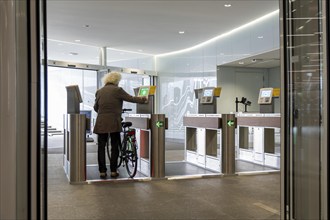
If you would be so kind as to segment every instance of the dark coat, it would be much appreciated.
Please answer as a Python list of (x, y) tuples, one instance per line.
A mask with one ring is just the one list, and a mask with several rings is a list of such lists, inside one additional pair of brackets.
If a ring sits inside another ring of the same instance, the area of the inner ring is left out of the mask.
[(127, 93), (120, 87), (116, 85), (112, 84), (107, 84), (97, 91), (95, 95), (96, 97), (94, 106), (94, 110), (98, 113), (95, 126), (93, 132), (97, 134), (105, 133), (120, 132), (122, 131), (121, 122), (121, 118), (123, 102), (124, 101), (136, 103), (144, 103), (144, 100), (140, 97), (136, 97), (132, 96)]

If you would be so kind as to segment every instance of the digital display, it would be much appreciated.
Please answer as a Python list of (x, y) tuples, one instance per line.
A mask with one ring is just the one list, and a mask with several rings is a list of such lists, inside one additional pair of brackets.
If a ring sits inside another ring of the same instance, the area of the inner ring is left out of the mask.
[(204, 97), (212, 97), (213, 95), (213, 89), (204, 89), (203, 94)]
[(143, 96), (148, 97), (149, 93), (149, 87), (140, 87), (139, 89), (138, 96), (143, 97)]
[(262, 99), (264, 97), (271, 97), (272, 95), (272, 91), (270, 90), (263, 90), (261, 91), (261, 95)]

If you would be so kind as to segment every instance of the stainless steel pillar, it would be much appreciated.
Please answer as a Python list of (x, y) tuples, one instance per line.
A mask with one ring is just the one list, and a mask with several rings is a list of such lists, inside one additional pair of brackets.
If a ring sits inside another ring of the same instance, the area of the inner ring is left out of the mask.
[(47, 151), (46, 145), (47, 141), (46, 128), (42, 130), (40, 121), (47, 116), (44, 114), (45, 107), (44, 103), (45, 91), (41, 84), (45, 82), (41, 78), (45, 72), (41, 71), (42, 61), (44, 53), (45, 44), (41, 41), (41, 36), (47, 38), (42, 29), (44, 21), (42, 4), (46, 1), (40, 0), (31, 1), (25, 0), (7, 0), (5, 1), (0, 1), (0, 219), (45, 219), (47, 206), (47, 191), (45, 186), (47, 174), (47, 167), (45, 166), (47, 159), (46, 155)]
[[(15, 6), (14, 1), (0, 1), (0, 66), (0, 138), (0, 196), (0, 219), (17, 219), (17, 214), (16, 214), (18, 199), (27, 198), (19, 196), (16, 190), (17, 178), (17, 157), (16, 155), (19, 147), (17, 145), (17, 135), (15, 135), (19, 130), (17, 127), (17, 115), (19, 114), (16, 97), (22, 97), (22, 94), (17, 94), (16, 82), (20, 75), (16, 68), (19, 62), (16, 58), (17, 57), (15, 45), (16, 45), (16, 35)], [(21, 106), (21, 109), (25, 110), (26, 109)], [(27, 148), (26, 143), (23, 147)], [(25, 70), (22, 75), (26, 74)], [(25, 127), (25, 123), (24, 126), (19, 127)]]
[(235, 114), (222, 114), (222, 173), (226, 175), (236, 174), (235, 173), (235, 137), (236, 119)]
[(69, 157), (68, 176), (70, 183), (75, 183), (82, 182), (86, 181), (86, 114), (68, 114), (68, 138), (69, 138), (68, 142), (69, 144), (68, 149)]
[(161, 178), (165, 177), (165, 122), (165, 115), (163, 114), (155, 114), (151, 115), (151, 151), (151, 177), (157, 178)]

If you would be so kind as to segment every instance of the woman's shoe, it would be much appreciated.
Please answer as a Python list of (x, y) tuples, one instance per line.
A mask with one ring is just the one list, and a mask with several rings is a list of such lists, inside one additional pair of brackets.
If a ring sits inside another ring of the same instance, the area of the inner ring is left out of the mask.
[(100, 178), (102, 179), (106, 179), (107, 175), (107, 173), (105, 172), (100, 172)]
[(117, 172), (111, 172), (111, 177), (115, 178), (119, 176), (119, 173)]

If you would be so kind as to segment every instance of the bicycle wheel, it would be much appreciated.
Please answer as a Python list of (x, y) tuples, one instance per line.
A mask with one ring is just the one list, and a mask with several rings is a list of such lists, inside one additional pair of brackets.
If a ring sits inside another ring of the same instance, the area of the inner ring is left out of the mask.
[(123, 151), (124, 147), (123, 149), (124, 144), (124, 140), (121, 144), (120, 142), (119, 149), (118, 160), (117, 164), (117, 168), (119, 168), (121, 166), (123, 159)]
[(126, 168), (128, 175), (132, 178), (136, 175), (137, 169), (137, 162), (138, 158), (137, 153), (137, 148), (135, 142), (132, 142), (129, 138), (126, 143), (127, 148), (126, 149), (125, 156), (124, 160), (125, 159)]

